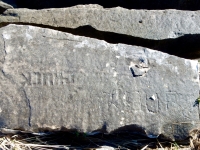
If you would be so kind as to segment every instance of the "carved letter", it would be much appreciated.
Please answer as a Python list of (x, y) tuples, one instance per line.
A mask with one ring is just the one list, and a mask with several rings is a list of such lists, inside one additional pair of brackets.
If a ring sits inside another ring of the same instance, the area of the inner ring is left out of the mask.
[(62, 73), (60, 77), (61, 81), (61, 82), (64, 86), (66, 83), (72, 83), (74, 79), (73, 80), (73, 75), (69, 74), (67, 74), (64, 78), (64, 73)]
[(26, 85), (31, 85), (31, 74), (29, 73), (28, 72), (26, 76), (23, 72), (22, 74), (23, 78), (24, 76), (25, 82), (22, 83), (24, 87)]
[(45, 85), (49, 86), (53, 85), (53, 75), (50, 73), (43, 73), (43, 85)]
[(32, 78), (32, 84), (35, 85), (41, 85), (41, 73), (37, 72), (34, 72)]

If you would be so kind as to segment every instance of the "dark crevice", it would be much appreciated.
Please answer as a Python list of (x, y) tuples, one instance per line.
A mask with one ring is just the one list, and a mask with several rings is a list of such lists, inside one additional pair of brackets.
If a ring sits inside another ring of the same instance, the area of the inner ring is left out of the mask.
[(152, 9), (156, 10), (161, 9), (171, 9), (190, 10), (199, 10), (200, 8), (200, 1), (198, 0), (117, 0), (113, 1), (103, 0), (2, 0), (5, 2), (11, 5), (16, 8), (24, 8), (35, 9), (54, 8), (58, 8), (69, 7), (77, 5), (95, 4), (99, 4), (105, 8), (117, 7), (118, 6), (129, 9), (147, 9), (152, 10)]
[(25, 97), (27, 104), (29, 112), (28, 123), (29, 127), (31, 127), (31, 121), (32, 113), (32, 109), (30, 101), (25, 90), (23, 88), (22, 91)]
[[(154, 40), (147, 39), (121, 34), (109, 32), (99, 31), (94, 28), (90, 26), (85, 26), (79, 27), (75, 29), (60, 27), (55, 27), (44, 25), (39, 24), (23, 23), (16, 23), (14, 24), (26, 25), (30, 25), (39, 27), (52, 29), (77, 35), (82, 36), (99, 39), (100, 40), (104, 40), (107, 42), (112, 44), (116, 44), (121, 43), (135, 46), (139, 46), (149, 48), (151, 49), (160, 51), (183, 58), (194, 59), (200, 58), (200, 34), (187, 34), (180, 37), (174, 39)], [(11, 23), (3, 23), (5, 24), (1, 24), (1, 26), (5, 26)]]
[(0, 7), (0, 14), (1, 14), (5, 13), (3, 12), (7, 10), (6, 8)]

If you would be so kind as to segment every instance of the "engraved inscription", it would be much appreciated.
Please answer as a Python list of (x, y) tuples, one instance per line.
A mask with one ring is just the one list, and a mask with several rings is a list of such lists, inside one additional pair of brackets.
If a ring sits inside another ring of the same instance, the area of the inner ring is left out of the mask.
[(60, 73), (56, 73), (52, 75), (54, 75), (54, 78), (53, 85), (66, 85), (68, 83), (74, 83), (74, 74), (70, 74)]
[(22, 73), (21, 76), (22, 76), (24, 81), (22, 83), (23, 86), (46, 86), (61, 85), (65, 85), (70, 83), (74, 83), (74, 74), (66, 74), (62, 72), (63, 73), (46, 73), (34, 72), (30, 72), (28, 73)]
[[(35, 85), (39, 85), (37, 84), (41, 85), (42, 83), (42, 81), (41, 78), (42, 80), (41, 76), (42, 76), (39, 72), (35, 72), (32, 74), (35, 74), (31, 77), (34, 77), (30, 80), (32, 80), (32, 84)], [(30, 73), (29, 72), (29, 74), (30, 74)]]
[(50, 86), (54, 85), (53, 84), (53, 74), (51, 73), (44, 73), (42, 74), (43, 78), (42, 77), (43, 81), (43, 85)]
[[(179, 99), (191, 99), (189, 98), (184, 98), (187, 97), (183, 94), (173, 92), (169, 92), (163, 93), (165, 98), (164, 99), (160, 99), (159, 93), (146, 92), (142, 91), (138, 91), (134, 89), (131, 90), (119, 87), (125, 83), (130, 84), (124, 80), (119, 81), (117, 87), (113, 82), (109, 82), (108, 78), (103, 78), (103, 73), (101, 72), (94, 74), (88, 79), (87, 72), (74, 74), (71, 72), (59, 72), (55, 73), (47, 72), (27, 72), (21, 74), (22, 80), (22, 86), (33, 86), (31, 87), (39, 86), (45, 86), (49, 87), (53, 86), (74, 85), (71, 92), (75, 92), (79, 91), (85, 87), (92, 89), (94, 89), (94, 93), (102, 89), (106, 91), (106, 93), (102, 92), (99, 96), (99, 98), (103, 99), (101, 102), (105, 101), (108, 108), (103, 111), (111, 110), (110, 115), (113, 117), (112, 110), (119, 112), (123, 111), (130, 115), (138, 112), (136, 111), (148, 112), (151, 114), (161, 112), (165, 110), (171, 111), (170, 116), (171, 114), (173, 118), (173, 114), (174, 110), (178, 113), (180, 113), (179, 118), (174, 118), (180, 120), (184, 117), (189, 119), (192, 113), (188, 112), (187, 114), (183, 111), (186, 106), (181, 106), (178, 101)], [(91, 95), (91, 92), (86, 91), (89, 99), (97, 98), (97, 94)], [(99, 84), (98, 89), (94, 84)], [(108, 88), (113, 85), (113, 90)], [(134, 86), (135, 82), (132, 82), (131, 85)], [(125, 118), (126, 115), (120, 114)], [(117, 115), (121, 115), (119, 114), (115, 113)], [(101, 84), (106, 83), (108, 84)]]

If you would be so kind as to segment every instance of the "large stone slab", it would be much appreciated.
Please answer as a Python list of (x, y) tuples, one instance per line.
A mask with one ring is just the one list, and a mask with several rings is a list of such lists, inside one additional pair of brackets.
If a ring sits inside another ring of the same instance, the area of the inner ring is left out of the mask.
[(55, 9), (32, 10), (26, 9), (11, 9), (6, 11), (0, 18), (0, 23), (10, 22), (23, 23), (29, 23), (42, 25), (46, 25), (55, 27), (76, 28), (88, 25), (100, 31), (112, 32), (146, 39), (150, 39), (159, 40), (180, 37), (189, 34), (199, 34), (200, 32), (199, 24), (200, 24), (200, 11), (191, 11), (169, 10), (130, 10), (118, 7), (116, 8), (105, 9), (98, 5), (80, 5), (74, 7)]
[(96, 38), (102, 40), (115, 44), (116, 43), (120, 43), (145, 47), (168, 53), (174, 55), (185, 58), (196, 59), (200, 57), (200, 42), (199, 44), (200, 36), (200, 30), (199, 26), (200, 22), (200, 18), (199, 11), (162, 10), (130, 10), (118, 7), (116, 8), (105, 9), (98, 5), (81, 5), (68, 8), (36, 10), (22, 9), (10, 9), (4, 12), (0, 17), (0, 26), (4, 26), (11, 23), (26, 25), (33, 25), (35, 26), (52, 28), (58, 30), (67, 32), (78, 35)]
[(188, 131), (193, 128), (199, 127), (199, 118), (198, 107), (194, 107), (193, 104), (199, 95), (198, 62), (181, 58), (145, 48), (121, 44), (110, 44), (103, 41), (74, 35), (49, 29), (30, 26), (16, 25), (10, 25), (0, 29), (0, 54), (0, 128), (23, 129), (33, 131), (43, 128), (47, 128), (58, 129), (62, 127), (88, 132), (104, 128), (109, 132), (132, 126), (140, 126), (150, 137), (162, 134), (168, 137), (179, 139), (183, 139), (188, 135)]

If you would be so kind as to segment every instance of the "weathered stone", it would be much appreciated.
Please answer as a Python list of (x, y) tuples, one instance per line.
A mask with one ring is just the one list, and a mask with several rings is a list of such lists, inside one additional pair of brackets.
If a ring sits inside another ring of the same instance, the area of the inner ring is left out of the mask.
[(200, 11), (196, 11), (164, 10), (130, 10), (118, 7), (118, 8), (105, 9), (98, 5), (80, 5), (75, 7), (56, 9), (33, 10), (25, 9), (14, 9), (5, 11), (0, 17), (0, 25), (4, 26), (10, 23), (24, 24), (52, 28), (78, 35), (96, 38), (101, 40), (105, 40), (109, 43), (122, 43), (124, 44), (141, 46), (160, 51), (180, 57), (192, 59), (200, 58), (200, 30), (199, 26), (200, 22)]
[(0, 18), (1, 23), (7, 22), (28, 23), (36, 24), (45, 25), (56, 27), (75, 28), (88, 25), (100, 31), (112, 32), (121, 34), (130, 35), (136, 37), (147, 39), (151, 39), (158, 40), (180, 37), (189, 34), (199, 34), (200, 32), (199, 24), (200, 24), (200, 11), (191, 11), (169, 10), (130, 10), (118, 7), (117, 8), (105, 9), (98, 5), (80, 5), (75, 7), (56, 9), (33, 10), (25, 9), (11, 9), (6, 11)]
[(198, 62), (181, 58), (145, 48), (120, 44), (110, 44), (103, 41), (74, 35), (54, 30), (22, 25), (10, 25), (0, 29), (0, 55), (0, 70), (0, 127), (15, 129), (18, 128), (32, 131), (41, 128), (52, 128), (52, 129), (64, 127), (70, 129), (77, 129), (85, 132), (89, 132), (100, 129), (105, 129), (109, 132), (126, 128), (126, 126), (140, 126), (150, 137), (162, 134), (168, 137), (179, 139), (183, 139), (188, 135), (188, 131), (193, 128), (198, 127), (199, 120), (198, 107), (193, 107), (193, 104), (199, 95)]

